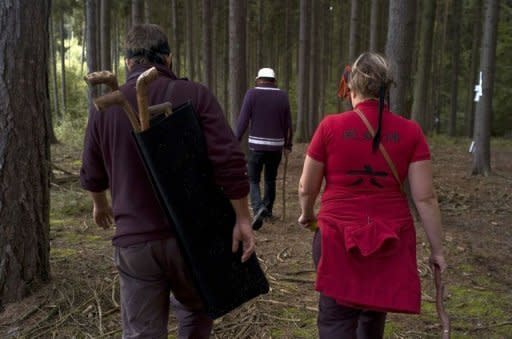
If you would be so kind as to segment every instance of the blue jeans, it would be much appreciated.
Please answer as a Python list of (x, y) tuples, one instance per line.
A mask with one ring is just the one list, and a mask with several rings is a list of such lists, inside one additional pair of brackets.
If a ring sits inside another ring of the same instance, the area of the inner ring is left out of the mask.
[[(268, 211), (271, 216), (276, 195), (276, 179), (280, 162), (282, 157), (282, 151), (255, 151), (249, 150), (248, 157), (248, 173), (250, 184), (250, 192), (251, 206), (255, 214), (260, 208), (265, 207)], [(260, 185), (261, 174), (264, 169), (264, 193), (263, 200), (261, 196)]]

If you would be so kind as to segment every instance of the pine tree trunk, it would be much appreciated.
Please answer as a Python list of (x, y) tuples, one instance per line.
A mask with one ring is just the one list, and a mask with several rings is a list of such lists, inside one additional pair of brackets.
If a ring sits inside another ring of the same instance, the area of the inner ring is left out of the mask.
[(193, 60), (195, 79), (197, 82), (202, 75), (201, 64), (201, 41), (202, 29), (201, 25), (203, 24), (201, 21), (197, 22), (198, 19), (201, 18), (201, 14), (200, 3), (199, 5), (200, 0), (192, 0), (192, 10), (193, 16), (196, 21), (194, 25), (193, 23), (192, 38), (194, 43), (193, 47), (194, 51)]
[(390, 0), (388, 34), (386, 48), (386, 54), (392, 64), (393, 78), (397, 86), (391, 89), (390, 100), (391, 111), (408, 117), (410, 107), (408, 103), (410, 94), (410, 79), (412, 59), (414, 47), (416, 2), (408, 0)]
[(213, 73), (212, 66), (213, 68), (212, 57), (212, 35), (213, 31), (212, 20), (212, 15), (211, 0), (203, 0), (202, 16), (203, 32), (202, 38), (203, 44), (203, 71), (203, 81), (206, 86), (212, 88), (213, 84)]
[[(338, 15), (346, 20), (338, 20), (339, 22), (338, 50), (338, 59), (337, 76), (338, 83), (346, 65), (354, 62), (349, 59), (347, 44), (347, 41), (349, 41), (350, 31), (350, 21), (345, 19), (349, 10), (348, 6), (349, 2), (348, 1), (344, 1), (340, 3)], [(343, 110), (348, 106), (341, 98), (337, 98), (337, 112), (345, 111)]]
[(195, 18), (194, 20), (192, 5), (192, 0), (187, 0), (185, 3), (185, 9), (186, 23), (187, 27), (185, 35), (186, 41), (185, 45), (186, 47), (186, 61), (188, 74), (187, 75), (191, 80), (195, 80), (195, 69), (194, 56), (195, 44), (193, 31)]
[[(96, 39), (97, 35), (95, 21), (96, 23), (96, 13), (97, 9), (95, 0), (86, 0), (86, 42), (87, 48), (86, 52), (87, 56), (87, 63), (88, 73), (93, 72), (99, 70), (96, 49), (97, 51), (97, 41)], [(97, 91), (95, 87), (89, 86), (88, 93), (88, 98), (89, 110), (91, 109), (92, 103), (92, 98), (97, 96)]]
[(144, 1), (140, 0), (132, 0), (131, 4), (132, 4), (131, 8), (132, 18), (132, 26), (134, 25), (141, 24), (143, 23), (144, 13)]
[(247, 86), (246, 65), (246, 19), (247, 5), (245, 1), (233, 0), (229, 0), (229, 43), (230, 41), (229, 51), (229, 110), (231, 114), (231, 125), (234, 129), (238, 121), (240, 110)]
[(101, 56), (101, 70), (108, 70), (112, 71), (111, 50), (111, 46), (110, 42), (111, 36), (111, 18), (110, 11), (111, 5), (110, 0), (101, 0), (100, 19), (101, 23), (100, 28), (101, 26), (101, 38), (100, 42), (101, 46), (100, 52)]
[(151, 12), (150, 0), (145, 0), (144, 3), (144, 23), (152, 23), (151, 16), (152, 13)]
[[(226, 117), (230, 122), (232, 114), (229, 111), (229, 94), (230, 64), (230, 32), (229, 28), (230, 22), (228, 19), (228, 22), (224, 24), (224, 52), (223, 73), (224, 85), (223, 89), (224, 97), (224, 106)], [(224, 11), (229, 18), (230, 4), (229, 6), (230, 0), (224, 0), (226, 10)]]
[(476, 0), (474, 6), (472, 14), (473, 16), (473, 31), (472, 36), (473, 36), (470, 62), (469, 69), (469, 78), (470, 80), (467, 92), (465, 115), (465, 135), (471, 138), (473, 137), (474, 117), (475, 112), (474, 93), (474, 87), (478, 80), (479, 51), (482, 35), (482, 21), (481, 23), (482, 0)]
[(427, 99), (429, 91), (429, 75), (431, 74), (432, 64), (432, 46), (434, 26), (436, 9), (435, 10), (436, 2), (434, 1), (427, 1), (423, 4), (422, 13), (419, 46), (417, 70), (414, 86), (414, 90), (412, 112), (412, 119), (418, 122), (426, 134), (429, 130), (430, 122), (432, 118), (431, 112), (427, 108)]
[[(0, 63), (4, 68), (0, 78), (0, 146), (0, 232), (0, 310), (3, 304), (19, 300), (39, 287), (40, 283), (47, 281), (50, 277), (49, 249), (49, 174), (50, 152), (47, 127), (45, 118), (50, 114), (47, 71), (48, 67), (48, 43), (49, 33), (48, 24), (50, 5), (48, 0), (31, 1), (27, 0), (0, 1), (0, 30), (2, 34), (0, 41)], [(30, 65), (30, 71), (26, 68), (31, 60)]]
[(171, 51), (173, 54), (173, 69), (175, 73), (179, 76), (180, 70), (180, 64), (181, 60), (180, 55), (180, 41), (178, 32), (177, 19), (178, 15), (177, 11), (178, 11), (177, 0), (171, 0), (171, 23), (172, 31), (171, 36), (172, 36), (171, 40), (173, 45), (171, 47)]
[(300, 0), (300, 21), (299, 44), (298, 80), (297, 88), (298, 88), (297, 94), (298, 98), (298, 108), (296, 125), (296, 129), (294, 134), (297, 142), (305, 142), (307, 138), (306, 124), (308, 115), (309, 72), (309, 36), (310, 0)]
[(284, 64), (283, 81), (284, 85), (284, 89), (289, 93), (290, 89), (290, 81), (292, 69), (292, 62), (293, 58), (292, 43), (293, 36), (292, 34), (293, 30), (292, 29), (293, 22), (292, 21), (292, 0), (286, 0), (285, 5), (285, 37)]
[(102, 36), (101, 27), (101, 0), (95, 0), (96, 13), (95, 24), (97, 28), (96, 29), (96, 39), (97, 45), (95, 49), (96, 53), (96, 59), (98, 63), (98, 68), (101, 69), (101, 34)]
[[(432, 110), (436, 116), (435, 118), (436, 122), (434, 127), (437, 134), (441, 133), (441, 115), (442, 111), (441, 108), (445, 106), (441, 94), (443, 87), (442, 85), (447, 82), (446, 73), (443, 69), (446, 67), (444, 59), (444, 52), (446, 48), (446, 41), (448, 21), (448, 14), (450, 1), (443, 2), (444, 7), (442, 11), (443, 12), (442, 21), (440, 25), (440, 38), (437, 47), (433, 49), (439, 51), (437, 54), (437, 58), (433, 72), (432, 85)], [(433, 85), (437, 82), (437, 86)]]
[(384, 53), (387, 40), (388, 25), (389, 17), (389, 0), (380, 0), (379, 3), (381, 7), (380, 10), (380, 17), (379, 26), (380, 26), (378, 31), (379, 33), (378, 51), (382, 53)]
[(360, 28), (361, 4), (360, 0), (352, 0), (351, 3), (350, 26), (349, 47), (349, 62), (353, 63), (357, 57), (360, 49), (359, 47), (361, 39)]
[(263, 45), (264, 31), (263, 27), (264, 23), (264, 9), (263, 0), (258, 0), (258, 13), (259, 13), (257, 21), (258, 23), (257, 29), (256, 52), (256, 66), (258, 69), (264, 67), (263, 51), (264, 49)]
[(65, 57), (66, 52), (65, 45), (64, 20), (63, 10), (61, 11), (59, 15), (59, 26), (60, 44), (61, 78), (61, 92), (62, 108), (63, 112), (67, 112), (67, 102), (66, 98), (67, 98), (66, 80)]
[(320, 44), (320, 56), (319, 60), (320, 64), (320, 74), (318, 96), (318, 112), (317, 125), (323, 118), (325, 110), (325, 93), (329, 75), (331, 46), (331, 36), (330, 38), (332, 19), (328, 1), (323, 0), (321, 10), (319, 13), (320, 17), (323, 18), (321, 28), (321, 34), (319, 34)]
[(490, 161), (490, 140), (491, 130), (492, 102), (495, 74), (495, 66), (497, 35), (497, 29), (499, 14), (499, 0), (485, 0), (485, 11), (482, 42), (480, 69), (482, 73), (482, 96), (479, 100), (476, 107), (474, 133), (475, 141), (475, 149), (473, 153), (473, 161), (472, 174), (488, 176), (491, 170)]
[(56, 52), (54, 37), (53, 20), (49, 19), (49, 37), (50, 59), (51, 73), (53, 92), (52, 90), (53, 98), (53, 102), (55, 115), (58, 121), (62, 121), (63, 116), (59, 108), (58, 83), (57, 75)]
[(310, 14), (311, 20), (309, 59), (309, 70), (310, 74), (309, 79), (309, 100), (307, 138), (310, 139), (311, 135), (316, 128), (318, 111), (318, 91), (320, 66), (318, 62), (319, 56), (319, 26), (320, 24), (318, 20), (319, 2), (318, 0), (316, 1), (312, 1)]
[[(452, 41), (451, 45), (452, 51), (452, 61), (451, 84), (451, 110), (449, 127), (448, 134), (452, 137), (456, 136), (457, 132), (457, 120), (458, 98), (458, 85), (460, 54), (460, 20), (451, 20), (452, 28)], [(462, 5), (461, 0), (453, 0), (453, 10), (454, 16), (459, 15), (462, 11)]]
[(380, 20), (381, 16), (379, 12), (379, 0), (371, 0), (370, 21), (370, 36), (369, 51), (374, 52), (378, 52), (379, 41), (378, 43), (379, 36)]

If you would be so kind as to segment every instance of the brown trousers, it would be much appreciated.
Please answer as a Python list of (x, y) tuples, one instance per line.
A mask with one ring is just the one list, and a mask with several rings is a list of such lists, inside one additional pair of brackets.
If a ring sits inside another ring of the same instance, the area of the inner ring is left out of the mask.
[[(335, 300), (320, 293), (319, 304), (319, 310), (317, 323), (320, 339), (329, 339), (333, 338), (342, 339), (376, 339), (383, 338), (386, 316), (386, 312), (379, 312), (368, 310), (363, 310), (337, 304)], [(314, 236), (312, 250), (315, 267), (317, 267), (321, 256), (321, 235), (318, 230)]]
[(115, 265), (119, 271), (123, 338), (167, 338), (168, 332), (167, 326), (170, 306), (173, 307), (178, 323), (178, 338), (192, 338), (196, 339), (209, 338), (213, 321), (205, 314), (201, 300), (190, 278), (190, 274), (184, 262), (175, 237), (137, 244), (126, 248), (115, 247)]

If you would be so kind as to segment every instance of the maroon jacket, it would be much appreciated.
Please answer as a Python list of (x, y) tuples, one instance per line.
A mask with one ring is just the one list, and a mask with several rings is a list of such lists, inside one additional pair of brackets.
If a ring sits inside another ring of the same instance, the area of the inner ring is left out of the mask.
[[(111, 189), (113, 213), (116, 225), (116, 230), (113, 240), (114, 245), (123, 247), (142, 242), (164, 238), (173, 235), (172, 221), (168, 221), (160, 207), (137, 151), (136, 145), (131, 134), (132, 128), (126, 115), (120, 107), (115, 106), (102, 113), (92, 108), (86, 131), (80, 179), (82, 187), (89, 191), (96, 192)], [(171, 71), (162, 65), (153, 65), (158, 68), (160, 75), (149, 87), (149, 105), (170, 101), (176, 107), (191, 100), (197, 114), (206, 140), (208, 156), (212, 163), (215, 181), (229, 199), (239, 199), (246, 196), (249, 190), (245, 158), (217, 100), (205, 86), (190, 81), (178, 79)], [(129, 74), (127, 82), (120, 89), (136, 111), (137, 106), (135, 85), (137, 77), (151, 66), (147, 65), (135, 65)], [(169, 81), (175, 81), (170, 98), (165, 97)]]

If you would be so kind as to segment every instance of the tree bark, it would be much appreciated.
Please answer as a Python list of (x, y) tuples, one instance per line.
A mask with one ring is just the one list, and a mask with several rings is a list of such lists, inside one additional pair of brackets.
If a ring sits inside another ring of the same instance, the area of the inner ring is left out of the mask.
[(292, 62), (293, 58), (292, 43), (293, 36), (292, 34), (293, 30), (292, 28), (293, 24), (292, 19), (292, 0), (286, 0), (285, 7), (285, 48), (284, 55), (285, 53), (284, 62), (284, 67), (283, 78), (284, 88), (289, 94), (290, 88), (290, 81), (292, 69)]
[(62, 108), (63, 112), (67, 112), (67, 100), (66, 77), (65, 56), (66, 52), (65, 43), (64, 20), (64, 16), (62, 8), (59, 15), (59, 24), (60, 46), (60, 52), (61, 74), (61, 92)]
[(378, 51), (382, 53), (386, 52), (385, 51), (385, 47), (387, 42), (388, 24), (389, 18), (388, 12), (389, 14), (389, 0), (380, 0), (379, 3), (381, 7), (380, 10), (379, 32)]
[(0, 42), (0, 104), (0, 172), (0, 267), (0, 305), (19, 300), (38, 287), (40, 283), (48, 280), (50, 276), (49, 251), (49, 174), (50, 152), (47, 126), (45, 119), (50, 112), (47, 74), (48, 66), (48, 24), (50, 5), (48, 0), (31, 1), (27, 0), (0, 1), (0, 28), (2, 35)]
[(187, 29), (185, 34), (186, 38), (186, 44), (185, 42), (186, 50), (186, 57), (187, 69), (188, 73), (187, 75), (190, 79), (195, 80), (195, 71), (194, 54), (195, 46), (193, 30), (194, 26), (194, 19), (192, 7), (192, 0), (187, 0), (185, 3), (185, 12)]
[(475, 85), (478, 80), (479, 51), (482, 35), (482, 22), (481, 18), (482, 4), (482, 0), (476, 0), (474, 6), (472, 14), (473, 16), (473, 31), (472, 36), (473, 36), (470, 62), (469, 69), (469, 85), (467, 91), (465, 114), (465, 135), (471, 138), (473, 137), (474, 117), (475, 111), (474, 94), (474, 89)]
[(234, 129), (238, 121), (240, 110), (247, 86), (246, 63), (246, 19), (247, 5), (245, 1), (233, 0), (229, 0), (229, 39), (230, 43), (229, 50), (229, 95), (230, 99), (229, 106), (229, 111), (231, 114), (231, 125)]
[(318, 94), (320, 74), (322, 68), (319, 62), (320, 46), (319, 28), (320, 24), (319, 19), (320, 1), (316, 0), (317, 1), (312, 1), (310, 14), (311, 18), (310, 42), (309, 69), (310, 74), (309, 79), (309, 108), (308, 110), (309, 114), (308, 118), (307, 139), (310, 139), (318, 123)]
[(434, 129), (438, 135), (441, 131), (441, 107), (444, 107), (444, 103), (441, 94), (444, 84), (448, 82), (445, 70), (446, 65), (444, 59), (446, 47), (446, 41), (449, 11), (450, 0), (442, 2), (444, 6), (442, 13), (442, 19), (439, 30), (440, 30), (440, 36), (438, 40), (437, 47), (433, 49), (438, 51), (433, 72), (433, 79), (431, 80), (434, 84), (434, 79), (436, 79), (437, 86), (432, 85), (432, 99), (431, 97), (432, 106), (431, 110), (435, 116), (436, 123)]
[[(96, 13), (97, 9), (95, 0), (86, 0), (86, 38), (87, 52), (86, 50), (87, 58), (87, 63), (88, 73), (93, 72), (99, 70), (96, 49), (97, 51), (96, 28)], [(89, 111), (91, 108), (92, 102), (92, 98), (97, 96), (97, 91), (95, 87), (89, 86), (88, 93), (88, 97)]]
[(370, 21), (370, 34), (369, 51), (374, 52), (378, 52), (379, 40), (379, 36), (380, 20), (381, 16), (379, 10), (380, 4), (379, 6), (380, 0), (371, 0)]
[(151, 23), (152, 19), (151, 21), (151, 9), (150, 0), (145, 0), (144, 3), (144, 23)]
[[(337, 80), (339, 81), (346, 65), (351, 63), (348, 53), (347, 42), (349, 40), (350, 32), (350, 21), (345, 19), (349, 10), (348, 6), (349, 2), (348, 1), (344, 1), (339, 4), (339, 11), (338, 15), (346, 20), (337, 20), (339, 21), (338, 52), (337, 50), (338, 60), (336, 71), (337, 69)], [(348, 105), (341, 99), (337, 97), (337, 111), (342, 112)]]
[(203, 28), (203, 34), (202, 38), (203, 44), (203, 74), (203, 79), (204, 83), (207, 87), (212, 88), (213, 83), (213, 79), (212, 44), (212, 32), (213, 34), (211, 0), (203, 0), (202, 16)]
[(100, 39), (101, 49), (100, 53), (101, 55), (101, 70), (112, 70), (111, 51), (111, 46), (110, 42), (111, 36), (111, 16), (110, 12), (111, 4), (110, 0), (101, 0), (100, 18), (101, 24), (101, 41)]
[(132, 0), (132, 26), (134, 25), (141, 24), (143, 23), (144, 13), (144, 1), (140, 0)]
[[(224, 102), (224, 106), (226, 117), (230, 122), (231, 116), (229, 109), (229, 95), (230, 63), (230, 31), (229, 27), (231, 22), (229, 21), (223, 25), (224, 29), (224, 42), (223, 40), (224, 48), (223, 73), (223, 86)], [(229, 18), (230, 7), (229, 4), (230, 0), (224, 0), (225, 12)]]
[(391, 111), (409, 117), (410, 78), (412, 59), (414, 47), (415, 19), (416, 1), (404, 0), (390, 0), (389, 9), (389, 17), (388, 34), (386, 48), (386, 54), (392, 65), (392, 72), (396, 87), (391, 89), (390, 100)]
[(350, 26), (349, 47), (349, 62), (353, 63), (357, 57), (360, 49), (360, 43), (361, 39), (360, 28), (361, 4), (360, 0), (352, 0), (351, 3)]
[(59, 108), (59, 104), (57, 70), (56, 50), (55, 46), (53, 24), (53, 20), (49, 19), (49, 38), (50, 58), (51, 74), (53, 89), (52, 93), (53, 95), (53, 101), (55, 116), (59, 122), (63, 117), (61, 112)]
[(427, 107), (427, 100), (429, 89), (429, 75), (431, 74), (432, 64), (432, 45), (436, 8), (435, 10), (436, 2), (434, 1), (426, 1), (423, 5), (421, 23), (421, 30), (419, 45), (418, 60), (416, 76), (414, 86), (414, 90), (412, 112), (412, 119), (418, 122), (426, 134), (430, 129), (430, 123), (433, 117)]
[(264, 28), (264, 7), (263, 0), (258, 0), (258, 13), (259, 13), (257, 21), (258, 23), (257, 31), (256, 50), (256, 66), (258, 69), (264, 67), (263, 50)]
[(300, 0), (300, 21), (299, 44), (298, 80), (297, 89), (298, 110), (297, 114), (296, 129), (294, 134), (297, 142), (305, 142), (307, 137), (306, 128), (308, 106), (309, 68), (309, 41), (310, 33), (309, 35), (310, 0)]
[(181, 62), (180, 53), (180, 39), (178, 39), (178, 32), (177, 19), (178, 15), (177, 10), (178, 12), (177, 0), (171, 0), (171, 25), (172, 29), (171, 38), (171, 43), (174, 45), (170, 47), (173, 54), (173, 69), (177, 76), (180, 72), (180, 60)]
[(491, 129), (492, 101), (494, 85), (497, 36), (497, 28), (499, 16), (499, 0), (485, 0), (485, 11), (481, 52), (480, 70), (482, 73), (482, 96), (477, 103), (475, 118), (474, 134), (475, 140), (475, 149), (473, 153), (473, 161), (472, 174), (486, 176), (491, 172), (490, 159), (490, 141)]
[[(450, 106), (451, 110), (448, 134), (452, 137), (456, 136), (457, 132), (457, 120), (458, 98), (458, 85), (460, 54), (460, 20), (451, 20), (452, 28), (452, 41), (451, 45), (452, 51), (452, 61), (451, 84), (451, 99)], [(462, 10), (461, 6), (462, 6), (461, 0), (453, 0), (453, 10), (454, 16), (461, 14)]]

